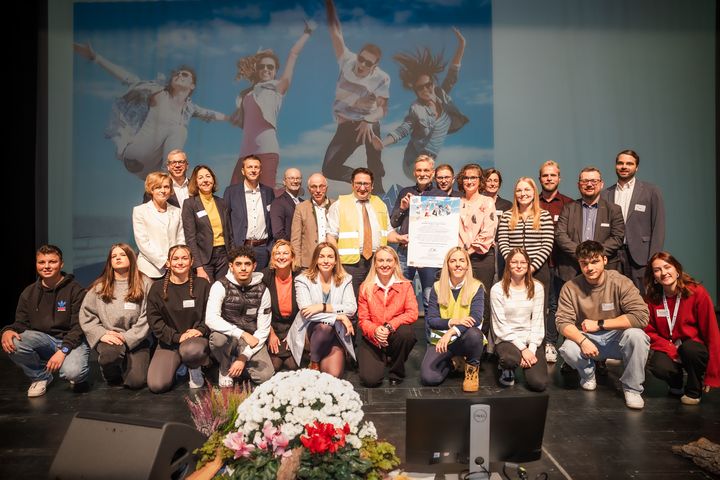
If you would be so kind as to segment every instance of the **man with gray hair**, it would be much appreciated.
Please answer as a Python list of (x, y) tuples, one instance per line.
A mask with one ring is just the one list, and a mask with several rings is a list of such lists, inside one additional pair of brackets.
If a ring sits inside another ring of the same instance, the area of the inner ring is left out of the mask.
[(283, 183), (286, 191), (274, 199), (270, 207), (270, 215), (272, 235), (275, 240), (284, 239), (289, 241), (291, 238), (291, 232), (293, 215), (296, 207), (303, 199), (299, 196), (302, 182), (302, 175), (299, 169), (295, 168), (289, 168), (285, 171)]
[(303, 268), (309, 267), (313, 253), (318, 243), (325, 241), (327, 230), (327, 213), (332, 202), (327, 196), (327, 179), (320, 173), (314, 173), (308, 178), (307, 187), (311, 198), (297, 205), (292, 218), (291, 235), (291, 243), (297, 259)]

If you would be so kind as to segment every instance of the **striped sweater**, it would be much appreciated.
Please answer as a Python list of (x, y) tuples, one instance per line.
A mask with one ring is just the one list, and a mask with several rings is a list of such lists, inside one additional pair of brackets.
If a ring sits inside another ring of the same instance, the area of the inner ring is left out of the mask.
[(514, 230), (510, 230), (509, 224), (511, 217), (511, 211), (504, 212), (499, 221), (497, 243), (503, 258), (507, 257), (511, 249), (518, 247), (525, 249), (531, 261), (534, 271), (538, 271), (547, 260), (552, 251), (554, 239), (554, 228), (551, 215), (545, 210), (541, 210), (540, 223), (540, 230), (533, 229), (533, 216), (524, 221), (520, 218)]

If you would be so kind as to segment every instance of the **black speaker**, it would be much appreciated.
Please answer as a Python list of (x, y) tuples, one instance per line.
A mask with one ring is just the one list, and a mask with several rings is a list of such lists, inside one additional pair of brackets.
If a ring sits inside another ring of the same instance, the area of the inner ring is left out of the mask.
[(52, 464), (49, 474), (49, 479), (181, 479), (194, 470), (196, 462), (191, 452), (204, 443), (206, 437), (190, 426), (179, 423), (132, 419), (117, 415), (94, 413), (77, 413), (73, 418)]

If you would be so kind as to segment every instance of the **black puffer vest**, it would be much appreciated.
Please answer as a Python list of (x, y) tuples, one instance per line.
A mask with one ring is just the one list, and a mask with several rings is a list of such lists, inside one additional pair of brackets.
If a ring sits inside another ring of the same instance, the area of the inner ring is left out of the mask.
[(233, 283), (226, 278), (221, 278), (220, 281), (224, 288), (226, 293), (221, 308), (221, 314), (222, 318), (249, 333), (253, 334), (257, 328), (257, 318), (263, 294), (266, 288), (262, 282), (248, 286), (239, 286)]

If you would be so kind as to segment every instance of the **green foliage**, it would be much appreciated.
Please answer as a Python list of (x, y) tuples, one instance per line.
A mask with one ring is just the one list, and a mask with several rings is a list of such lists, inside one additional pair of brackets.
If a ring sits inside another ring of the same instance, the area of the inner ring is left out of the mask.
[(213, 460), (219, 452), (223, 460), (227, 460), (232, 459), (234, 455), (231, 450), (224, 446), (223, 441), (225, 434), (218, 431), (213, 433), (201, 447), (193, 451), (194, 455), (199, 458), (196, 469), (199, 469), (207, 463)]
[(334, 453), (316, 454), (312, 454), (306, 449), (303, 450), (300, 467), (297, 474), (297, 478), (303, 480), (364, 480), (372, 469), (371, 462), (360, 457), (360, 451), (349, 446), (345, 446)]
[(243, 458), (231, 463), (232, 468), (234, 468), (233, 474), (227, 478), (231, 480), (275, 480), (277, 476), (277, 472), (280, 465), (280, 459), (274, 456), (271, 452), (264, 450), (257, 450), (252, 453), (249, 458)]
[(371, 463), (372, 469), (367, 476), (367, 480), (381, 480), (384, 476), (384, 472), (389, 472), (400, 464), (400, 460), (397, 456), (395, 447), (390, 442), (380, 441), (367, 437), (362, 439), (362, 445), (360, 451), (360, 456)]

